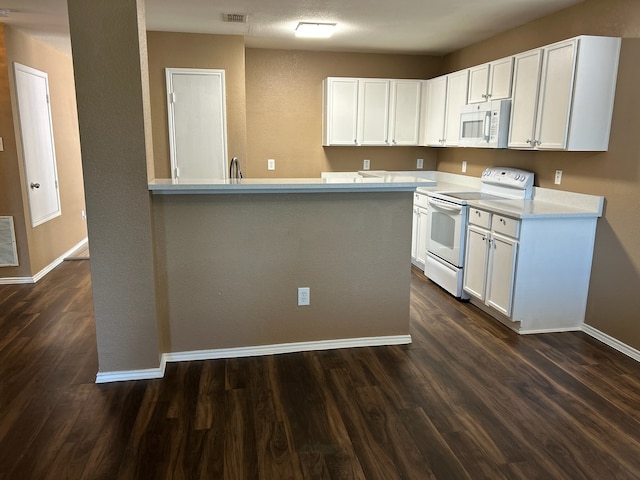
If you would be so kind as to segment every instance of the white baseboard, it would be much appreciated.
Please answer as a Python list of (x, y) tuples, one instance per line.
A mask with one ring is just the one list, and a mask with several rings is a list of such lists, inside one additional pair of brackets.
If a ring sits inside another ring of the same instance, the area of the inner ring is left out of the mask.
[(139, 380), (156, 379), (163, 378), (165, 370), (166, 362), (163, 354), (160, 362), (160, 366), (157, 368), (124, 371), (104, 372), (98, 372), (95, 383), (107, 383), (121, 381)]
[(164, 376), (166, 362), (192, 361), (260, 356), (298, 352), (372, 346), (382, 346), (408, 344), (412, 342), (411, 335), (397, 335), (395, 336), (365, 337), (357, 338), (303, 342), (232, 348), (166, 353), (162, 355), (161, 364), (157, 369), (134, 370), (130, 371), (101, 372), (96, 375), (96, 383), (160, 378)]
[(397, 336), (367, 337), (318, 341), (267, 345), (221, 349), (166, 353), (162, 356), (166, 357), (167, 362), (201, 360), (247, 357), (320, 350), (325, 350), (343, 348), (351, 348), (369, 346), (385, 346), (411, 343), (411, 335), (399, 335)]
[(613, 337), (591, 326), (584, 324), (581, 329), (589, 335), (635, 360), (640, 362), (640, 351), (628, 345), (627, 345)]
[(89, 238), (85, 238), (73, 247), (64, 253), (32, 277), (10, 277), (0, 278), (0, 285), (15, 284), (28, 284), (35, 283), (40, 280), (46, 275), (63, 262), (65, 258), (75, 251), (87, 244)]

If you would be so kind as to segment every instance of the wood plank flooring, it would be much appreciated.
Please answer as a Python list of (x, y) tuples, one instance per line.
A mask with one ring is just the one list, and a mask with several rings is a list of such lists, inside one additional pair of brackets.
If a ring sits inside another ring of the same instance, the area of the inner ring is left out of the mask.
[(581, 333), (518, 336), (470, 305), (453, 300), (414, 269), (410, 304), (412, 345), (351, 349), (249, 358), (168, 364), (165, 379), (95, 385), (97, 362), (88, 261), (65, 262), (36, 285), (0, 286), (0, 479), (445, 479), (640, 479), (640, 364)]

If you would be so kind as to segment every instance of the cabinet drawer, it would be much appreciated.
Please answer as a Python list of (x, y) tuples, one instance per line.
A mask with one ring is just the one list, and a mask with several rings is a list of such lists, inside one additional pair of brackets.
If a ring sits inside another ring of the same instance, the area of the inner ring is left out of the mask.
[(494, 214), (491, 223), (491, 227), (492, 231), (509, 236), (513, 238), (519, 238), (520, 220), (518, 220), (508, 217), (497, 215)]
[(428, 196), (425, 194), (420, 193), (416, 192), (415, 194), (414, 192), (414, 203), (413, 201), (414, 206), (418, 206), (423, 208), (427, 208), (428, 206)]
[(475, 225), (483, 227), (489, 230), (491, 219), (491, 213), (481, 210), (474, 208), (469, 208), (469, 212), (468, 219), (469, 223)]

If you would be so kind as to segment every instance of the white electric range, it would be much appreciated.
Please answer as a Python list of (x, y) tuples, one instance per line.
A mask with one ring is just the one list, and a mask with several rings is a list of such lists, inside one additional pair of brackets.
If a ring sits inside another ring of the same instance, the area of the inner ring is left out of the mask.
[(505, 167), (490, 167), (483, 172), (481, 178), (481, 187), (479, 191), (427, 191), (428, 203), (426, 228), (427, 248), (424, 271), (426, 276), (456, 297), (464, 299), (470, 298), (462, 289), (468, 207), (468, 202), (473, 200), (532, 199), (534, 174), (523, 170)]

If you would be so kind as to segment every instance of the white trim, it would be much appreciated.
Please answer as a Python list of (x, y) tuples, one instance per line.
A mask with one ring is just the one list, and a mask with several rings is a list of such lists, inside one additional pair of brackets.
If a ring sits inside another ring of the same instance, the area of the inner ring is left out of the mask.
[(399, 335), (395, 336), (367, 337), (291, 343), (220, 349), (165, 353), (167, 362), (248, 357), (308, 351), (371, 346), (383, 346), (403, 344), (408, 344), (412, 341), (410, 335)]
[(96, 383), (163, 378), (166, 362), (191, 361), (260, 356), (308, 351), (327, 350), (331, 349), (397, 345), (412, 343), (411, 335), (397, 335), (392, 336), (367, 337), (278, 344), (244, 347), (193, 351), (182, 352), (164, 353), (161, 358), (160, 367), (153, 369), (107, 372), (99, 372), (96, 377)]
[(587, 334), (637, 361), (640, 362), (640, 351), (627, 345), (615, 338), (591, 326), (584, 324), (581, 329)]
[(535, 334), (553, 333), (570, 332), (580, 331), (582, 330), (581, 326), (574, 326), (572, 327), (564, 327), (556, 328), (540, 329), (520, 330), (517, 332), (524, 335)]
[(64, 259), (72, 253), (88, 243), (88, 238), (85, 237), (84, 239), (60, 256), (32, 277), (10, 277), (0, 278), (0, 285), (11, 284), (28, 284), (35, 283), (41, 279), (64, 261)]
[(166, 364), (165, 355), (163, 355), (160, 361), (160, 366), (157, 368), (124, 371), (104, 372), (98, 372), (96, 376), (96, 383), (107, 383), (121, 381), (155, 379), (163, 378)]

